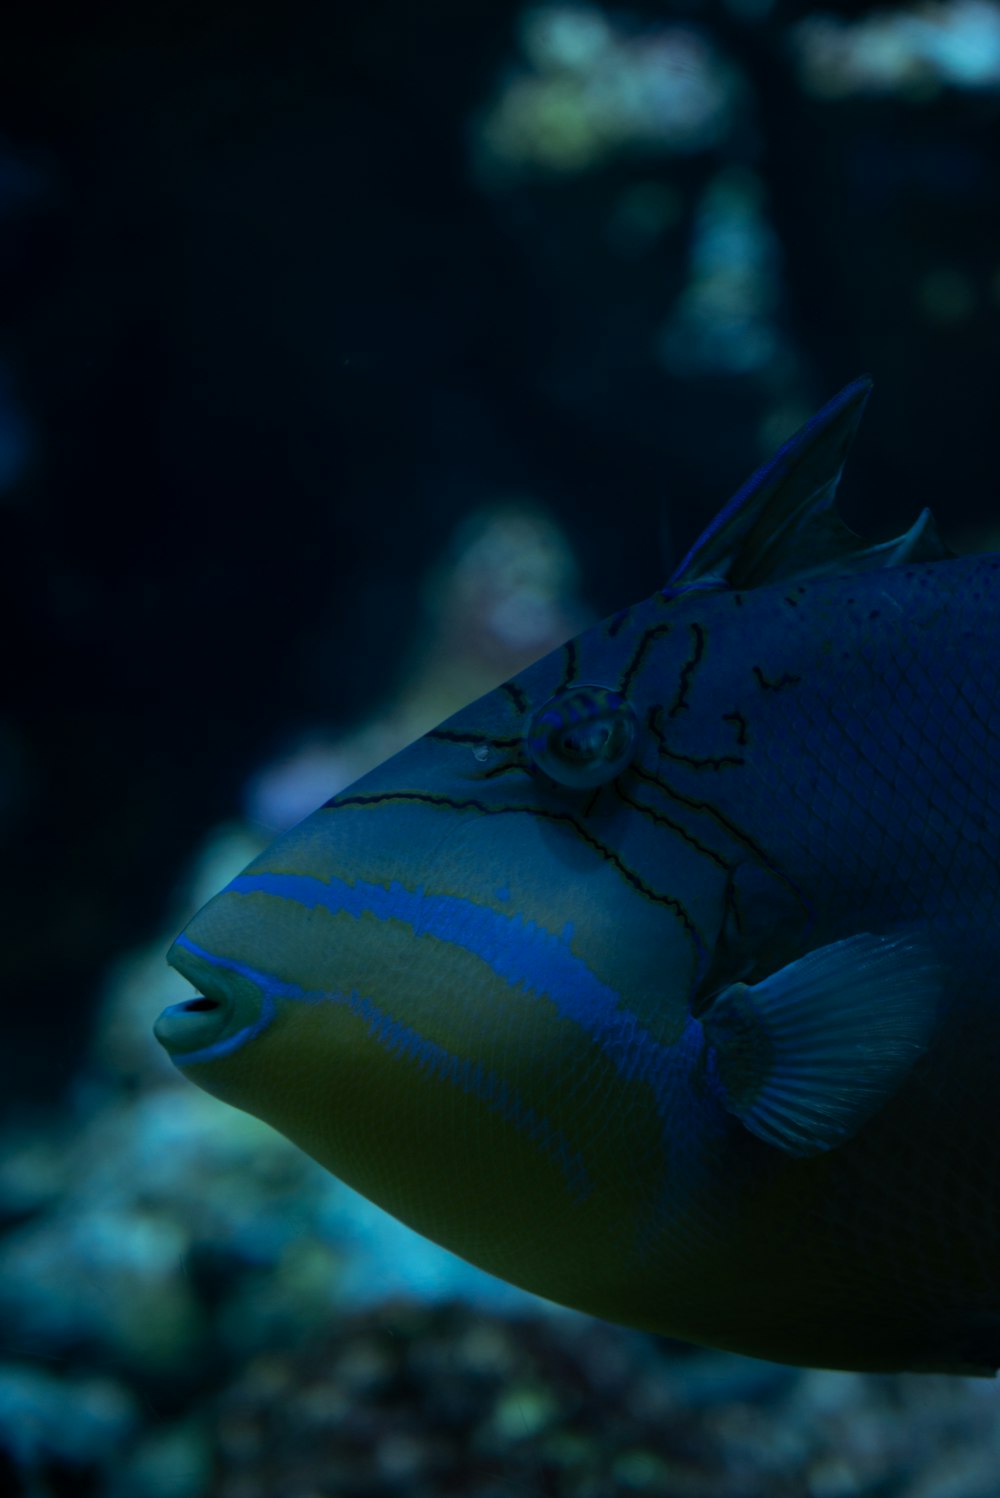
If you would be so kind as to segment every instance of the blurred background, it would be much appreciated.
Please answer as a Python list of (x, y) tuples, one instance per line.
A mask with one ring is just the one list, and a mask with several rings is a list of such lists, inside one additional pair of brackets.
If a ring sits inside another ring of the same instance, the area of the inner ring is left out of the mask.
[(926, 503), (956, 551), (996, 545), (994, 425), (1000, 327), (1000, 3), (970, 0), (864, 8), (726, 0), (591, 5), (454, 0), (53, 7), (37, 0), (9, 5), (0, 20), (0, 557), (4, 571), (0, 765), (3, 1038), (0, 1068), (0, 1493), (196, 1498), (199, 1494), (672, 1494), (985, 1498), (1000, 1489), (997, 1394), (990, 1384), (795, 1372), (658, 1343), (545, 1309), (419, 1245), (266, 1133), (178, 1080), (148, 1034), (153, 1017), (180, 993), (161, 956), (184, 919), (272, 835), (419, 732), (589, 622), (652, 591), (749, 471), (844, 382), (869, 370), (877, 385), (842, 491), (844, 516), (874, 538), (902, 529)]

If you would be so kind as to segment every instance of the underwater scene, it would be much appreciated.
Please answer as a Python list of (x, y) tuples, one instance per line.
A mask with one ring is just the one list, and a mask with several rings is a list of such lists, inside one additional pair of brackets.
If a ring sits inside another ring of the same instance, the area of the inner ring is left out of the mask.
[(0, 1498), (995, 1498), (1000, 1491), (1000, 1019), (998, 459), (993, 447), (1000, 372), (1000, 0), (925, 0), (863, 9), (750, 0), (304, 5), (210, 0), (200, 6), (13, 7), (0, 21), (0, 511), (5, 650), (0, 712), (3, 1042), (0, 1046)]

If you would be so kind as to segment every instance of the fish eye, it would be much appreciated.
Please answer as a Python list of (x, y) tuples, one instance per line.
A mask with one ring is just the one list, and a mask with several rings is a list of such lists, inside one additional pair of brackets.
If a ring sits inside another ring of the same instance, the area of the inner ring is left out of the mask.
[(624, 697), (608, 688), (590, 685), (578, 685), (561, 692), (549, 700), (534, 716), (527, 731), (525, 744), (530, 760), (556, 783), (573, 788), (592, 788), (616, 779), (633, 759), (638, 737), (638, 723), (633, 709)]

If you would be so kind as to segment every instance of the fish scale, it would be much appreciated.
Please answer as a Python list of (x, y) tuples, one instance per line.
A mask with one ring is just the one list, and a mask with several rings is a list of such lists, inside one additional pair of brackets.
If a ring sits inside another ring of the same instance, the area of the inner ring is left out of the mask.
[(760, 1356), (832, 1367), (994, 1373), (1000, 1361), (1000, 1133), (990, 1107), (1000, 1055), (995, 973), (1000, 934), (997, 636), (1000, 558), (952, 558), (925, 511), (901, 538), (868, 546), (838, 519), (833, 494), (870, 385), (862, 379), (845, 388), (734, 496), (659, 592), (591, 629), (449, 719), (282, 836), (194, 917), (168, 956), (199, 993), (168, 1008), (156, 1034), (183, 1072), (210, 1092), (271, 1122), (343, 1179), (436, 1241), (534, 1292), (610, 1319)]

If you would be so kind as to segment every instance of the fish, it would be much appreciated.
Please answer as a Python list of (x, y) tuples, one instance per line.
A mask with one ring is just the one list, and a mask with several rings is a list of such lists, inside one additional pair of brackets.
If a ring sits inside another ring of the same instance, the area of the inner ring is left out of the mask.
[(866, 376), (847, 385), (741, 487), (652, 598), (616, 612), (453, 715), (286, 832), (196, 913), (167, 957), (196, 992), (160, 1015), (155, 1034), (182, 1074), (222, 1100), (264, 1119), (341, 1179), (414, 1229), (489, 1272), (559, 1304), (658, 1334), (793, 1365), (994, 1375), (1000, 1363), (1000, 1011), (997, 990), (1000, 949), (1000, 556), (952, 555), (926, 509), (902, 536), (870, 544), (842, 521), (834, 495), (872, 383)]

